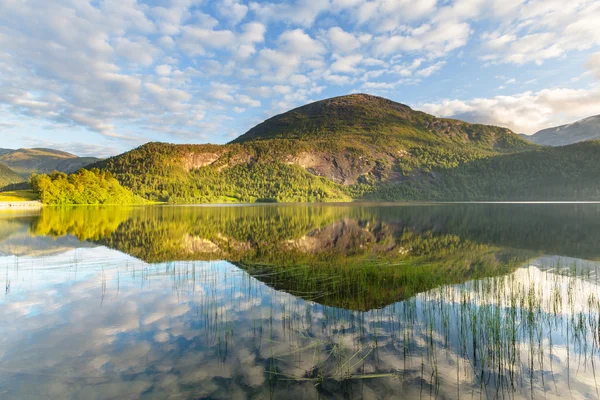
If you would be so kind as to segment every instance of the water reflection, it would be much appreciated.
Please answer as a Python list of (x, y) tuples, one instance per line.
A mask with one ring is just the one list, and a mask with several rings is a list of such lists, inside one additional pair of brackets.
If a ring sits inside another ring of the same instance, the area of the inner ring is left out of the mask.
[[(599, 233), (596, 209), (526, 211), (474, 206), (413, 207), (312, 207), (173, 208), (44, 210), (42, 215), (24, 218), (11, 217), (0, 220), (3, 243), (25, 235), (33, 241), (0, 258), (0, 282), (6, 290), (0, 304), (0, 397), (5, 398), (279, 398), (372, 398), (421, 397), (598, 398), (595, 367), (600, 360), (600, 308), (596, 254), (593, 244)], [(582, 239), (577, 229), (585, 229), (588, 235), (582, 242), (554, 239), (558, 232)], [(44, 240), (61, 243), (59, 251), (43, 252)], [(534, 239), (531, 226), (544, 229)]]

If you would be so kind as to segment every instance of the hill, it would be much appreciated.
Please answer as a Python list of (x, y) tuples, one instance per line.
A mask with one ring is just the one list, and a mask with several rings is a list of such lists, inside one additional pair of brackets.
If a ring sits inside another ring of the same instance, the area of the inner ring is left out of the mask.
[(2, 164), (0, 164), (0, 189), (8, 185), (19, 183), (24, 181), (23, 177), (22, 177), (14, 171)]
[(477, 124), (470, 124), (459, 120), (443, 119), (418, 111), (413, 110), (408, 106), (380, 97), (363, 94), (353, 94), (315, 102), (273, 117), (256, 126), (231, 143), (241, 143), (258, 140), (279, 139), (290, 139), (328, 141), (349, 140), (354, 144), (370, 145), (370, 148), (381, 146), (385, 147), (397, 145), (447, 145), (456, 144), (473, 146), (488, 150), (511, 151), (520, 147), (527, 147), (527, 142), (522, 141), (508, 129)]
[(537, 149), (536, 145), (529, 143), (507, 129), (435, 117), (380, 97), (358, 94), (319, 101), (271, 118), (227, 145), (175, 145), (160, 143), (150, 143), (118, 156), (102, 161), (91, 166), (110, 171), (122, 184), (147, 199), (177, 203), (278, 201), (347, 201), (371, 190), (364, 189), (392, 183), (406, 183), (431, 173), (436, 169), (451, 169), (472, 161), (500, 155)]
[(528, 138), (532, 143), (548, 146), (562, 146), (577, 143), (582, 141), (595, 140), (600, 139), (600, 115), (596, 115), (573, 123), (552, 128), (545, 129), (538, 132)]
[(527, 152), (501, 155), (473, 161), (451, 169), (437, 170), (421, 179), (402, 184), (390, 183), (371, 188), (362, 193), (362, 198), (377, 200), (396, 200), (400, 199), (421, 200), (466, 201), (577, 201), (600, 200), (600, 166), (597, 161), (600, 156), (600, 141), (589, 141), (561, 147), (546, 147)]
[(39, 148), (33, 148), (29, 149), (24, 149), (12, 150), (4, 153), (0, 152), (0, 163), (4, 164), (25, 178), (34, 173), (49, 173), (55, 171), (70, 173), (90, 164), (99, 161), (99, 158), (87, 157), (79, 157), (70, 153), (51, 149)]
[(13, 149), (8, 149), (0, 148), (0, 155), (1, 155), (14, 151)]

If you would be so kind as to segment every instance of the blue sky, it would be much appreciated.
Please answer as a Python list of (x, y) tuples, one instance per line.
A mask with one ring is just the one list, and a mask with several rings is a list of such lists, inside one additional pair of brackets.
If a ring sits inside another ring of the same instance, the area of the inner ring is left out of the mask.
[(282, 2), (223, 0), (0, 0), (0, 148), (55, 147), (82, 155), (111, 156), (152, 140), (179, 143), (226, 143), (268, 117), (314, 100), (356, 92), (380, 95), (435, 115), (506, 126), (518, 132), (529, 133), (600, 113), (600, 0), (302, 0)]

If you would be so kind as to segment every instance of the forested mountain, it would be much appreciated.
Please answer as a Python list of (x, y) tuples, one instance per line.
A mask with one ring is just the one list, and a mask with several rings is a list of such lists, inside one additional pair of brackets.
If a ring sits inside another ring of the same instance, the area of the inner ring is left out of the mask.
[(366, 196), (374, 197), (379, 188), (392, 184), (406, 186), (435, 175), (437, 171), (450, 170), (470, 162), (500, 155), (531, 151), (538, 148), (507, 129), (435, 117), (383, 98), (361, 94), (356, 94), (319, 101), (271, 118), (227, 145), (175, 145), (160, 143), (150, 143), (126, 153), (92, 165), (109, 171), (125, 186), (147, 199), (179, 203), (277, 201), (345, 201)]
[(0, 153), (0, 163), (4, 164), (22, 176), (26, 178), (33, 173), (49, 173), (55, 171), (70, 173), (75, 171), (92, 163), (99, 161), (99, 158), (87, 157), (79, 157), (70, 153), (51, 149), (39, 148), (25, 149), (11, 150), (3, 149)]
[(527, 138), (530, 141), (537, 144), (549, 146), (560, 146), (572, 144), (584, 141), (600, 139), (600, 114), (569, 124), (542, 130)]
[(378, 200), (412, 199), (417, 200), (485, 201), (499, 200), (512, 201), (544, 201), (552, 200), (571, 201), (600, 200), (600, 141), (589, 141), (561, 147), (546, 147), (522, 153), (500, 155), (465, 163), (455, 168), (443, 170), (439, 169), (430, 174), (414, 180), (407, 184), (390, 183), (366, 189), (371, 193), (363, 193), (363, 198)]
[[(375, 96), (357, 94), (319, 101), (270, 118), (227, 145), (182, 145), (150, 143), (115, 157), (88, 166), (106, 171), (133, 194), (120, 191), (119, 199), (134, 199), (136, 194), (147, 200), (174, 203), (247, 202), (316, 202), (366, 200), (404, 201), (409, 200), (475, 201), (482, 200), (600, 200), (600, 142), (588, 142), (562, 147), (544, 147), (528, 142), (508, 129), (434, 117), (401, 104)], [(48, 197), (61, 203), (81, 195), (72, 195), (63, 198), (55, 193)], [(96, 197), (87, 192), (84, 198), (96, 201)], [(113, 182), (109, 186), (117, 190)]]

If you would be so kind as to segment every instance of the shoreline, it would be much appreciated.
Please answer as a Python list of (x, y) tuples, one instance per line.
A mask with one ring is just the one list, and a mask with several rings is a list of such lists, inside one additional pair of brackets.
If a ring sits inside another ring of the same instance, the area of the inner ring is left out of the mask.
[(16, 201), (12, 202), (0, 202), (0, 210), (19, 209), (40, 209), (44, 206), (41, 202), (37, 201)]

